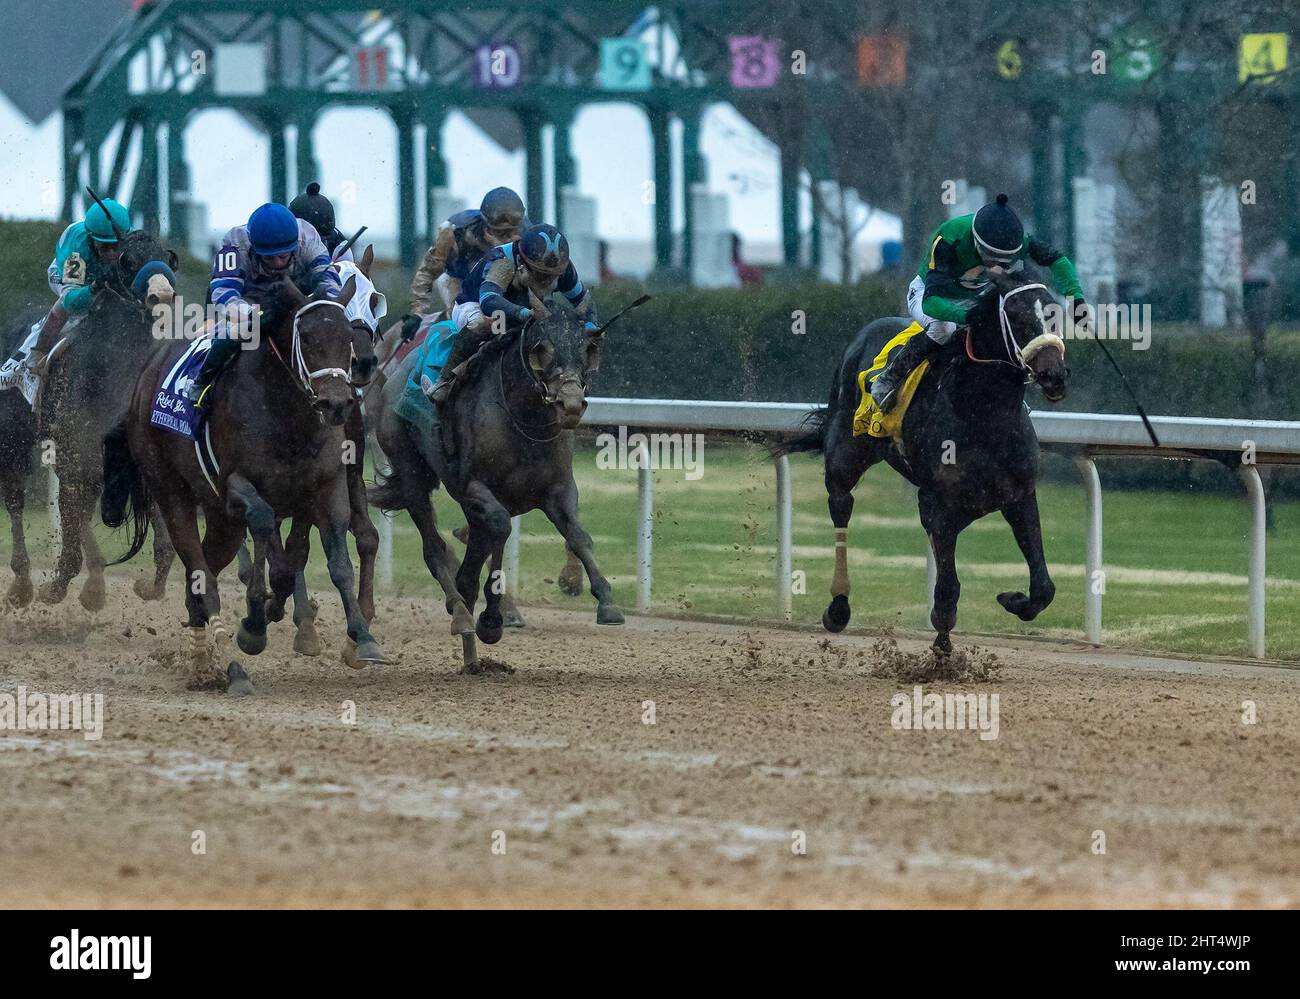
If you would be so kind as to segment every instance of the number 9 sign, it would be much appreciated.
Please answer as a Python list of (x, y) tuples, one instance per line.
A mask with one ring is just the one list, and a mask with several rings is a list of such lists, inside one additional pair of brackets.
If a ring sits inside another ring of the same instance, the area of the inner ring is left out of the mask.
[(651, 74), (646, 46), (641, 40), (629, 38), (606, 38), (601, 40), (600, 79), (601, 87), (606, 90), (625, 91), (644, 91), (651, 89)]

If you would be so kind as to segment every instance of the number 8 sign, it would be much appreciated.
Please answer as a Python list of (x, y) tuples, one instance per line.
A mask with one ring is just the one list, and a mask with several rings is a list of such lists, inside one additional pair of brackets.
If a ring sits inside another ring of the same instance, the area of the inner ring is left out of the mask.
[(651, 89), (651, 74), (646, 46), (641, 40), (629, 38), (606, 38), (601, 40), (600, 77), (601, 87), (606, 90), (627, 91), (644, 91)]
[(730, 52), (730, 81), (732, 86), (738, 88), (770, 88), (776, 84), (779, 68), (779, 62), (776, 42), (760, 36), (732, 36), (728, 39)]

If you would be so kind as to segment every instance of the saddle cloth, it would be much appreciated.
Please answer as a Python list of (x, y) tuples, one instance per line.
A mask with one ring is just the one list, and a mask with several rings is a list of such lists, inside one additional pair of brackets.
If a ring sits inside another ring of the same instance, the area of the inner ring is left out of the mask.
[(458, 330), (450, 321), (430, 325), (420, 345), (408, 378), (394, 408), (396, 415), (412, 424), (424, 435), (432, 434), (439, 422), (435, 405), (426, 397), (425, 390), (437, 381), (443, 367), (450, 356)]
[(878, 438), (901, 438), (902, 425), (909, 405), (924, 375), (929, 368), (929, 360), (923, 361), (908, 376), (899, 391), (897, 403), (888, 414), (882, 413), (870, 394), (870, 386), (884, 369), (890, 354), (913, 336), (924, 332), (920, 324), (914, 322), (887, 342), (876, 356), (871, 367), (858, 373), (858, 382), (861, 398), (854, 416), (852, 432), (854, 436), (866, 435)]
[[(40, 378), (30, 365), (30, 353), (39, 338), (44, 322), (44, 318), (33, 325), (28, 335), (13, 355), (0, 366), (0, 390), (17, 388), (30, 406), (34, 407), (40, 384)], [(53, 346), (46, 363), (51, 363), (68, 341), (66, 334)], [(65, 325), (65, 330), (69, 332), (79, 324), (82, 317), (78, 315), (70, 318)]]
[(180, 355), (166, 372), (152, 402), (150, 418), (151, 423), (187, 439), (194, 440), (197, 428), (197, 420), (193, 405), (188, 396), (190, 386), (197, 377), (212, 342), (209, 337), (202, 337), (193, 341)]

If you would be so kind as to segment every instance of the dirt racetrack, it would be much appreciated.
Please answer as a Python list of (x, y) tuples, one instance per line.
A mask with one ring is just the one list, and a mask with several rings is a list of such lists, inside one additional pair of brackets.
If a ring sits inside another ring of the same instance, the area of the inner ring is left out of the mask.
[[(1300, 900), (1300, 672), (1279, 668), (1186, 664), (1048, 645), (999, 646), (993, 681), (928, 683), (925, 690), (999, 694), (1000, 734), (987, 742), (971, 731), (903, 731), (892, 727), (890, 698), (913, 683), (876, 674), (873, 638), (630, 617), (624, 628), (598, 628), (585, 601), (581, 611), (527, 610), (532, 627), (486, 652), (518, 669), (513, 675), (463, 676), (441, 605), (382, 599), (375, 631), (394, 663), (357, 673), (338, 662), (341, 616), (331, 595), (322, 596), (322, 658), (291, 656), (291, 624), (273, 625), (268, 652), (248, 663), (258, 694), (245, 699), (185, 690), (176, 585), (163, 604), (141, 604), (116, 577), (107, 610), (93, 620), (77, 605), (0, 614), (0, 691), (103, 692), (107, 719), (98, 742), (74, 732), (0, 731), (0, 903), (9, 906), (447, 906), (496, 905), (993, 906), (1296, 905)], [(1258, 723), (1243, 724), (1243, 701), (1256, 702)], [(340, 720), (347, 700), (356, 703), (355, 725)], [(207, 852), (192, 852), (200, 830)]]

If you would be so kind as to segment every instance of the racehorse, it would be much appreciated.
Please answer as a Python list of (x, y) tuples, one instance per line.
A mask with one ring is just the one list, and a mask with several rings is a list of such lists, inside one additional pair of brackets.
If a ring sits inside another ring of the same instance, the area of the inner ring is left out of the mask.
[(104, 559), (92, 532), (91, 518), (102, 487), (102, 441), (106, 432), (120, 420), (126, 407), (126, 387), (134, 384), (147, 357), (155, 347), (154, 324), (168, 313), (174, 297), (174, 273), (178, 263), (176, 253), (164, 249), (155, 236), (141, 229), (119, 235), (121, 253), (109, 276), (97, 286), (90, 312), (66, 341), (66, 348), (50, 351), (46, 387), (41, 397), (41, 423), (54, 443), (54, 468), (59, 480), (58, 508), (61, 531), (61, 548), (52, 577), (40, 586), (39, 598), (48, 604), (62, 601), (85, 560), (88, 574), (79, 595), (80, 604), (93, 612), (105, 607)]
[[(264, 311), (261, 349), (243, 349), (211, 389), (213, 397), (204, 432), (219, 466), (212, 477), (200, 463), (194, 442), (151, 424), (151, 404), (165, 370), (176, 361), (177, 350), (162, 351), (149, 360), (136, 383), (127, 416), (104, 440), (105, 489), (102, 507), (105, 523), (116, 528), (131, 520), (132, 543), (122, 562), (136, 554), (145, 541), (148, 505), (155, 502), (187, 574), (186, 601), (191, 647), (192, 681), (200, 685), (214, 671), (237, 693), (252, 692), (240, 663), (232, 661), (223, 669), (209, 657), (208, 633), (218, 651), (224, 651), (225, 629), (221, 622), (217, 575), (230, 563), (248, 531), (254, 539), (253, 569), (247, 587), (247, 613), (236, 634), (240, 649), (253, 656), (265, 649), (267, 620), (278, 620), (308, 555), (307, 532), (314, 523), (322, 537), (331, 579), (340, 595), (346, 615), (350, 657), (362, 662), (385, 661), (353, 593), (354, 575), (345, 537), (351, 520), (345, 423), (357, 400), (348, 372), (357, 339), (345, 313), (356, 283), (349, 278), (338, 301), (319, 295), (309, 300), (287, 280), (249, 298)], [(278, 539), (279, 520), (294, 519), (282, 556), (272, 564), (270, 597), (266, 592), (266, 561)], [(196, 512), (202, 507), (207, 528), (200, 541)]]
[(970, 523), (996, 510), (1007, 520), (1030, 570), (1030, 592), (999, 593), (999, 604), (1029, 622), (1051, 603), (1055, 590), (1044, 556), (1035, 486), (1039, 463), (1038, 441), (1024, 399), (1026, 384), (1036, 382), (1050, 402), (1063, 400), (1068, 376), (1063, 339), (1047, 329), (1045, 308), (1057, 308), (1045, 285), (997, 269), (989, 271), (990, 282), (968, 314), (968, 324), (939, 355), (921, 380), (903, 420), (900, 439), (853, 435), (853, 420), (859, 392), (858, 378), (885, 344), (909, 325), (909, 318), (881, 318), (862, 329), (846, 348), (833, 382), (827, 407), (808, 414), (802, 434), (773, 448), (776, 455), (800, 452), (823, 453), (829, 512), (835, 528), (835, 564), (830, 603), (822, 618), (829, 632), (841, 632), (850, 620), (847, 531), (854, 504), (852, 490), (866, 469), (883, 460), (918, 488), (919, 518), (930, 539), (937, 571), (930, 622), (937, 633), (932, 647), (941, 654), (950, 653), (960, 588), (955, 562), (956, 537)]
[[(389, 378), (379, 418), (378, 440), (392, 467), (384, 482), (370, 490), (370, 501), (386, 511), (407, 510), (421, 535), (425, 564), (444, 591), (453, 634), (462, 635), (465, 669), (473, 673), (479, 669), (474, 635), (489, 645), (501, 640), (503, 628), (501, 570), (504, 546), (511, 529), (511, 517), (540, 507), (581, 561), (598, 604), (597, 624), (623, 624), (623, 616), (594, 558), (592, 540), (577, 520), (578, 492), (573, 478), (571, 434), (586, 408), (586, 381), (598, 367), (603, 334), (618, 317), (589, 332), (575, 312), (563, 307), (551, 312), (533, 295), (534, 316), (521, 329), (495, 338), (480, 349), (452, 397), (440, 408), (438, 424), (427, 434), (397, 414), (396, 405), (419, 355), (411, 354)], [(460, 505), (468, 523), (467, 549), (458, 571), (437, 526), (429, 493), (441, 483)], [(485, 606), (475, 625), (471, 616), (484, 562), (490, 559), (491, 571), (484, 588)]]
[[(16, 389), (0, 391), (0, 426), (5, 430), (0, 436), (0, 489), (11, 523), (12, 548), (10, 564), (15, 576), (5, 598), (11, 606), (21, 607), (29, 605), (35, 593), (30, 574), (30, 562), (26, 545), (23, 517), (25, 505), (27, 478), (31, 469), (31, 460), (37, 434), (36, 417), (20, 391)], [(8, 357), (21, 345), (35, 323), (43, 314), (42, 310), (35, 308), (20, 317), (0, 346), (0, 356)]]

